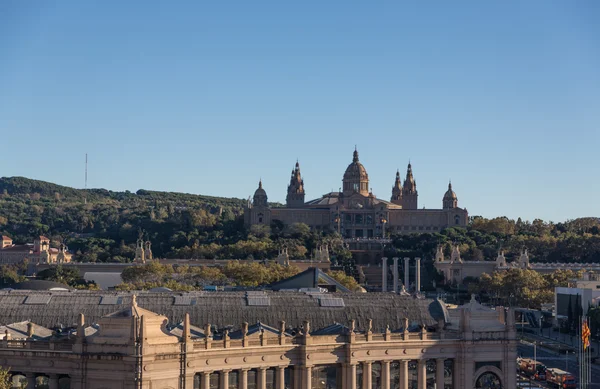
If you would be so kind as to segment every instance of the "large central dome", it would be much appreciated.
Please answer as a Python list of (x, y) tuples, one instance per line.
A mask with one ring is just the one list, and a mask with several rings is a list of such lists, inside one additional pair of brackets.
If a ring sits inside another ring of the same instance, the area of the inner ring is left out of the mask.
[(368, 187), (368, 175), (364, 166), (359, 162), (358, 151), (355, 149), (353, 156), (353, 160), (351, 164), (349, 164), (344, 174), (343, 181), (343, 191), (344, 195), (350, 195), (354, 193), (359, 193), (366, 196), (369, 192)]

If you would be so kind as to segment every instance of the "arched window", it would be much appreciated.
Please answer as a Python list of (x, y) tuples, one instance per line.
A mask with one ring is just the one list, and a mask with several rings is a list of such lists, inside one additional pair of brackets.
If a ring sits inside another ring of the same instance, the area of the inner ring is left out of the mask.
[(455, 224), (458, 225), (460, 224), (460, 217), (459, 215), (455, 215), (454, 217), (455, 221)]
[(495, 373), (491, 372), (485, 372), (478, 377), (475, 388), (480, 389), (502, 389), (502, 385), (500, 379)]

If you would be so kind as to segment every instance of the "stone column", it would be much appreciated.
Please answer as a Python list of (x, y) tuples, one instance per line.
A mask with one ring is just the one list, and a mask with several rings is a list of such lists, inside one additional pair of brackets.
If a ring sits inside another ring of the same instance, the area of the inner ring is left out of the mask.
[(398, 259), (399, 258), (395, 257), (393, 259), (393, 292), (397, 294), (399, 290), (398, 267)]
[(388, 291), (387, 284), (388, 272), (387, 257), (382, 257), (382, 292), (386, 292)]
[(417, 379), (418, 377), (417, 384), (417, 388), (420, 389), (427, 389), (426, 386), (426, 364), (427, 360), (425, 359), (420, 359), (418, 361), (417, 374), (418, 372)]
[(444, 365), (445, 359), (443, 358), (440, 358), (436, 359), (436, 388), (440, 389), (444, 389)]
[(356, 364), (352, 363), (354, 364), (348, 364), (344, 365), (345, 371), (344, 375), (345, 379), (345, 382), (343, 387), (349, 389), (356, 389), (357, 387), (356, 374)]
[(211, 372), (203, 372), (201, 373), (202, 379), (202, 385), (201, 389), (210, 389), (210, 376)]
[(278, 366), (277, 368), (276, 387), (278, 389), (284, 389), (285, 381), (285, 366)]
[(58, 383), (59, 378), (57, 374), (50, 374), (49, 377), (49, 386), (48, 384), (49, 389), (59, 389), (59, 381)]
[(410, 258), (406, 257), (404, 259), (405, 264), (405, 268), (404, 285), (407, 291), (409, 291), (410, 286), (409, 281), (409, 273), (410, 263), (409, 265)]
[(260, 367), (258, 371), (258, 378), (257, 389), (266, 389), (266, 370), (268, 370), (264, 367)]
[(409, 379), (408, 372), (408, 360), (401, 360), (400, 363), (400, 389), (409, 389), (409, 382), (408, 377)]
[(34, 373), (27, 373), (25, 374), (27, 381), (26, 389), (34, 389), (35, 387), (35, 380), (36, 378)]
[(372, 364), (369, 360), (368, 362), (363, 362), (363, 386), (362, 384), (363, 389), (371, 389), (372, 387)]
[[(301, 389), (311, 389), (312, 385), (312, 368), (311, 366), (307, 366), (303, 368), (304, 372), (303, 377), (304, 375), (304, 384)], [(264, 389), (266, 388), (261, 388)]]
[(416, 277), (415, 292), (418, 293), (420, 292), (421, 284), (420, 264), (421, 258), (416, 257), (415, 260)]
[(242, 369), (240, 372), (240, 389), (247, 389), (248, 385), (248, 370), (246, 369)]
[(382, 366), (382, 383), (381, 388), (384, 389), (390, 389), (390, 361), (383, 361), (381, 362)]
[(220, 388), (223, 389), (228, 389), (229, 385), (229, 371), (227, 370), (223, 370), (225, 371), (221, 371), (220, 378)]

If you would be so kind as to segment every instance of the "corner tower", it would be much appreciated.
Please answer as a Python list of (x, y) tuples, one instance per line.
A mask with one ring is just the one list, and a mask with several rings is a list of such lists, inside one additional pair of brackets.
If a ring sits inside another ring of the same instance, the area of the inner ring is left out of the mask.
[(403, 199), (402, 203), (403, 209), (416, 210), (418, 207), (418, 193), (416, 187), (416, 181), (413, 176), (412, 167), (410, 161), (407, 168), (406, 178), (404, 182), (403, 189)]
[(402, 182), (400, 176), (399, 170), (397, 170), (394, 186), (393, 185), (392, 192), (391, 201), (393, 204), (402, 205), (403, 196), (402, 189)]
[(353, 161), (347, 168), (344, 174), (343, 181), (343, 196), (349, 196), (355, 193), (358, 193), (364, 196), (369, 196), (369, 184), (368, 175), (365, 168), (359, 161), (358, 152), (355, 147), (353, 155)]
[(290, 182), (288, 186), (286, 200), (286, 206), (292, 208), (297, 208), (303, 206), (305, 201), (305, 193), (304, 186), (300, 171), (299, 164), (297, 161), (295, 167), (292, 171)]

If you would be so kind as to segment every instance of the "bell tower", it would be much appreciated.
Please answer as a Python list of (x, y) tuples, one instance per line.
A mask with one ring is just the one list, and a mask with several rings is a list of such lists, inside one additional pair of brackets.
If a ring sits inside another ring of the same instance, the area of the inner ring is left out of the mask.
[(392, 192), (391, 201), (393, 204), (402, 205), (403, 196), (402, 189), (402, 182), (400, 176), (399, 170), (397, 170), (394, 186), (393, 185)]
[(301, 176), (300, 169), (298, 161), (297, 160), (295, 167), (292, 171), (291, 176), (290, 183), (288, 186), (286, 200), (286, 206), (289, 208), (297, 208), (303, 206), (305, 201), (305, 192), (304, 187), (303, 180)]
[(418, 209), (418, 193), (416, 187), (416, 181), (413, 176), (412, 167), (410, 161), (407, 168), (406, 178), (404, 182), (403, 189), (403, 199), (402, 203), (403, 209), (414, 210)]

